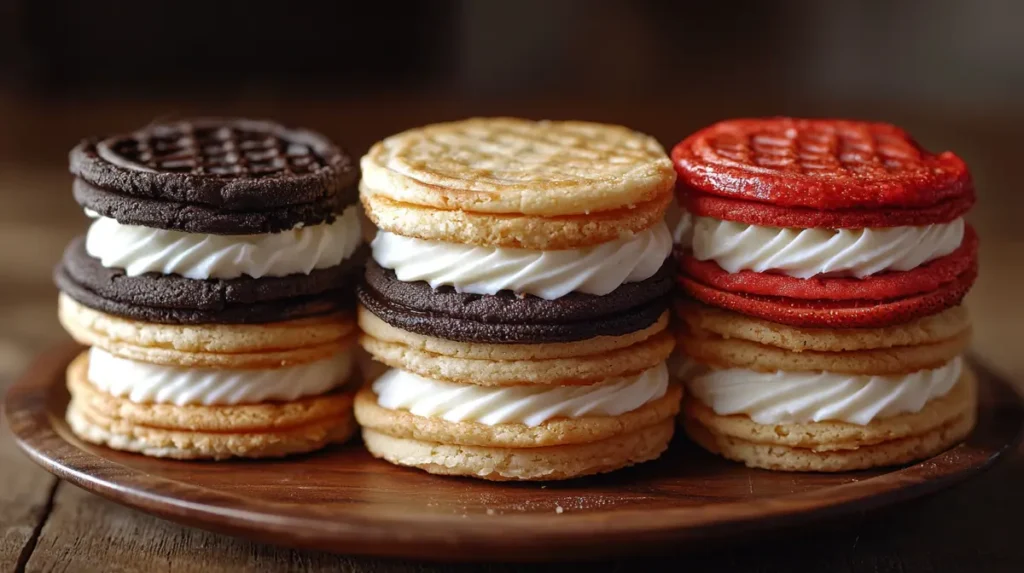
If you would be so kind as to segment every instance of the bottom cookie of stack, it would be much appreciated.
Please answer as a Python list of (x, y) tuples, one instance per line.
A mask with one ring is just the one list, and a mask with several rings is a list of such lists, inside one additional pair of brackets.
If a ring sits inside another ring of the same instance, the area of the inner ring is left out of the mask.
[(209, 459), (274, 457), (311, 451), (350, 438), (356, 428), (352, 413), (354, 364), (350, 349), (354, 341), (354, 320), (338, 315), (256, 325), (170, 325), (139, 322), (89, 309), (62, 295), (60, 303), (60, 320), (78, 341), (93, 347), (73, 360), (66, 373), (71, 400), (65, 416), (72, 430), (83, 440), (122, 450), (175, 459)]
[(688, 391), (681, 418), (689, 437), (706, 449), (752, 467), (790, 471), (846, 471), (906, 463), (935, 455), (962, 440), (976, 424), (976, 381), (959, 356), (969, 340), (970, 323), (965, 310), (959, 307), (909, 323), (886, 328), (837, 330), (790, 327), (694, 303), (682, 303), (677, 309), (684, 323), (679, 338), (680, 347), (691, 358), (677, 375), (684, 380)]
[(416, 467), (436, 474), (472, 476), (490, 480), (559, 480), (606, 472), (657, 458), (667, 447), (672, 436), (682, 391), (681, 386), (669, 384), (667, 367), (662, 364), (635, 375), (584, 386), (484, 386), (437, 381), (398, 369), (391, 369), (355, 397), (355, 415), (363, 430), (363, 439), (368, 449), (376, 456), (395, 464)]

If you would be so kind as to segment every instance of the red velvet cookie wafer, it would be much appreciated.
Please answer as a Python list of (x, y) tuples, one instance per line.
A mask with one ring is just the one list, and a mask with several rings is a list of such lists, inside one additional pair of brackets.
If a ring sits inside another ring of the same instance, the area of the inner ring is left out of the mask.
[(959, 304), (972, 285), (977, 275), (976, 262), (953, 281), (944, 284), (934, 290), (921, 294), (887, 300), (813, 300), (757, 295), (725, 291), (701, 283), (687, 276), (680, 276), (679, 280), (684, 291), (703, 303), (783, 324), (800, 327), (845, 328), (872, 327), (883, 327), (907, 322), (943, 311)]
[[(969, 171), (963, 161), (951, 152), (934, 154), (924, 149), (901, 129), (888, 124), (827, 119), (764, 118), (727, 120), (703, 129), (688, 137), (673, 149), (672, 156), (683, 189), (691, 188), (707, 194), (779, 207), (828, 211), (857, 209), (877, 211), (877, 215), (886, 215), (890, 209), (915, 210), (933, 208), (945, 202), (971, 201), (974, 191)], [(894, 226), (902, 223), (887, 223), (879, 226)]]
[(787, 207), (717, 196), (679, 185), (677, 192), (681, 203), (692, 215), (703, 216), (755, 225), (779, 227), (845, 229), (873, 228), (903, 226), (919, 226), (950, 222), (963, 215), (973, 206), (975, 199), (973, 192), (960, 197), (955, 197), (927, 207), (914, 209), (893, 208), (879, 209), (861, 209), (821, 210), (799, 207)]
[(891, 300), (936, 290), (949, 283), (958, 281), (964, 273), (977, 266), (978, 237), (972, 227), (967, 225), (963, 241), (956, 251), (912, 270), (899, 272), (887, 272), (863, 278), (833, 277), (815, 277), (804, 279), (773, 273), (761, 273), (747, 270), (734, 273), (727, 272), (712, 260), (699, 261), (689, 252), (683, 252), (679, 258), (680, 271), (694, 280), (708, 287), (726, 292), (807, 300), (850, 301), (865, 300), (880, 301)]

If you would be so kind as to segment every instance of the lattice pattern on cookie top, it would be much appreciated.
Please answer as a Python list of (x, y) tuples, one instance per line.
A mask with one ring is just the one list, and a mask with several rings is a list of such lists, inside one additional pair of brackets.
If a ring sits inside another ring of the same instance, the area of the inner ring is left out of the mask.
[(304, 132), (285, 130), (276, 125), (252, 121), (237, 120), (232, 122), (200, 123), (186, 122), (153, 126), (133, 134), (104, 140), (96, 145), (102, 158), (124, 168), (146, 171), (211, 176), (226, 178), (258, 178), (271, 176), (312, 174), (328, 165), (325, 158), (317, 152), (316, 145)]
[(698, 132), (685, 140), (672, 151), (681, 181), (701, 191), (785, 205), (817, 208), (892, 207), (910, 207), (931, 205), (970, 190), (970, 178), (964, 163), (952, 153), (933, 154), (921, 148), (906, 132), (889, 124), (832, 120), (801, 120), (785, 118), (725, 121)]
[(399, 203), (450, 211), (555, 217), (634, 208), (638, 205), (670, 199), (676, 178), (672, 163), (656, 139), (623, 127), (585, 122), (535, 121), (512, 118), (474, 118), (462, 121), (430, 125), (394, 135), (374, 145), (361, 160), (363, 196), (378, 195)]
[(901, 139), (888, 132), (872, 128), (871, 124), (854, 124), (850, 125), (821, 125), (802, 130), (793, 127), (771, 126), (754, 133), (738, 131), (723, 132), (710, 136), (707, 141), (707, 150), (722, 159), (749, 166), (827, 177), (883, 178), (889, 173), (914, 172), (928, 172), (927, 167), (921, 163), (921, 151), (906, 139)]
[(654, 162), (665, 161), (664, 150), (653, 139), (625, 128), (579, 122), (537, 122), (507, 119), (475, 120), (431, 126), (396, 136), (385, 141), (375, 158), (388, 168), (426, 183), (461, 181), (467, 189), (578, 185), (581, 181), (604, 180), (623, 177)]

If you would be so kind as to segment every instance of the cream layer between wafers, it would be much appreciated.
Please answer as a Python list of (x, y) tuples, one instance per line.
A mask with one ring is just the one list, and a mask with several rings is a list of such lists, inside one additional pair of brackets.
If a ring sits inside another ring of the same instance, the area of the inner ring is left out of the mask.
[[(767, 227), (691, 215), (684, 212), (672, 235), (676, 243), (690, 250), (697, 260), (711, 260), (730, 273), (745, 271), (777, 273), (804, 279), (816, 276), (851, 276), (860, 278), (887, 271), (907, 271), (957, 250), (964, 239), (964, 222), (962, 217), (943, 224), (872, 229), (810, 229)], [(761, 372), (739, 368), (708, 368), (678, 356), (675, 377), (686, 382), (687, 390), (719, 415), (743, 414), (762, 424), (838, 421), (864, 425), (878, 419), (921, 411), (930, 400), (946, 395), (962, 376), (962, 360), (959, 356), (937, 368), (893, 376), (874, 376), (824, 372)]]
[[(425, 281), (434, 288), (447, 284), (460, 292), (491, 295), (503, 290), (554, 300), (571, 292), (605, 295), (626, 283), (647, 280), (660, 269), (671, 252), (672, 238), (667, 225), (663, 222), (647, 230), (619, 240), (579, 249), (548, 251), (466, 245), (405, 237), (380, 230), (371, 245), (373, 259), (383, 267), (394, 270), (398, 279), (404, 281)], [(520, 423), (535, 427), (554, 417), (616, 416), (634, 410), (665, 395), (669, 382), (667, 365), (660, 364), (635, 376), (613, 379), (589, 386), (537, 386), (491, 387), (457, 384), (430, 379), (399, 369), (391, 369), (373, 383), (373, 389), (382, 407), (455, 422), (472, 421), (485, 424)]]

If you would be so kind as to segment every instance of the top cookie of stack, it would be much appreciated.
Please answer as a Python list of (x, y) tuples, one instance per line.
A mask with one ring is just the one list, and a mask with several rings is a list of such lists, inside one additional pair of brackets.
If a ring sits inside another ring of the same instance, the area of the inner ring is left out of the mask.
[(359, 298), (363, 345), (375, 358), (393, 368), (357, 397), (356, 414), (371, 452), (390, 461), (431, 471), (498, 479), (558, 479), (610, 470), (658, 456), (667, 444), (681, 393), (669, 384), (664, 362), (674, 343), (667, 331), (671, 238), (662, 216), (672, 197), (675, 174), (662, 148), (653, 139), (622, 127), (576, 122), (543, 122), (498, 118), (433, 125), (395, 135), (374, 145), (362, 161), (361, 199), (368, 216), (379, 228)]
[(274, 321), (326, 313), (346, 307), (345, 297), (338, 293), (359, 266), (353, 255), (360, 245), (356, 182), (359, 174), (351, 158), (318, 134), (262, 121), (210, 119), (151, 126), (131, 134), (81, 142), (69, 155), (75, 200), (95, 219), (86, 240), (74, 242), (59, 273), (61, 287), (75, 298), (98, 309), (159, 323), (240, 323)]
[(622, 127), (580, 122), (535, 122), (506, 118), (496, 118), (437, 124), (395, 135), (373, 146), (361, 162), (364, 177), (359, 185), (367, 215), (380, 228), (406, 237), (496, 247), (514, 247), (537, 250), (558, 250), (578, 248), (616, 240), (651, 228), (662, 222), (665, 208), (671, 202), (674, 179), (671, 164), (660, 145), (652, 139)]
[(960, 303), (977, 276), (977, 236), (962, 217), (974, 202), (974, 188), (964, 161), (949, 152), (934, 154), (922, 148), (903, 130), (887, 124), (848, 121), (775, 118), (725, 121), (697, 132), (677, 145), (672, 154), (680, 177), (680, 199), (687, 211), (678, 230), (681, 288), (697, 301), (679, 301), (680, 347), (692, 362), (682, 374), (691, 393), (684, 410), (690, 436), (708, 448), (751, 465), (786, 470), (836, 471), (899, 463), (926, 457), (950, 446), (969, 432), (974, 422), (973, 380), (959, 357), (969, 341), (970, 322)]
[(94, 347), (70, 366), (67, 379), (73, 398), (67, 417), (74, 430), (85, 439), (151, 455), (191, 458), (276, 455), (312, 449), (347, 436), (352, 428), (351, 396), (336, 392), (354, 368), (347, 348), (354, 342), (353, 287), (361, 267), (358, 254), (362, 243), (356, 201), (357, 172), (353, 160), (320, 135), (267, 122), (227, 119), (205, 119), (153, 125), (134, 133), (84, 141), (70, 154), (75, 198), (94, 220), (86, 236), (71, 242), (54, 276), (61, 290), (60, 321), (77, 340)]

